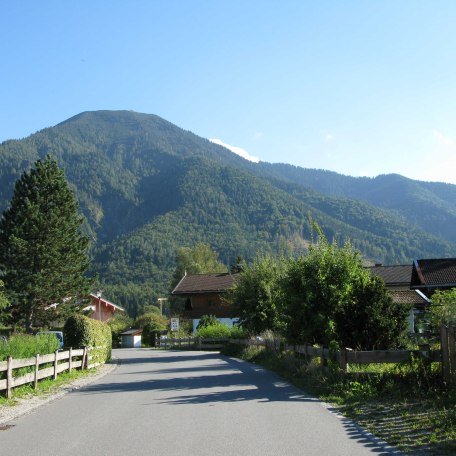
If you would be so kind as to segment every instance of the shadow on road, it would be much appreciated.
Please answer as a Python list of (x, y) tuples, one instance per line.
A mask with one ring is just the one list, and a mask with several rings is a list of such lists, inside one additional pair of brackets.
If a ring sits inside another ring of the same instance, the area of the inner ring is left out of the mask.
[[(80, 390), (74, 394), (106, 394), (124, 392), (154, 391), (159, 392), (173, 392), (168, 396), (159, 395), (159, 399), (155, 399), (154, 403), (167, 404), (197, 404), (213, 402), (231, 402), (249, 400), (264, 402), (281, 401), (317, 401), (277, 377), (261, 368), (237, 360), (222, 356), (218, 353), (193, 353), (189, 355), (176, 351), (165, 355), (153, 356), (158, 352), (151, 352), (151, 356), (121, 359), (121, 368), (109, 378), (114, 380), (92, 384)], [(185, 361), (192, 361), (195, 365), (190, 365)], [(157, 364), (157, 369), (152, 365)]]
[[(265, 369), (236, 359), (223, 356), (218, 353), (188, 352), (174, 351), (160, 352), (159, 351), (141, 352), (142, 356), (136, 356), (122, 359), (120, 368), (100, 382), (93, 384), (73, 393), (78, 395), (130, 393), (151, 391), (150, 400), (142, 406), (170, 405), (231, 403), (246, 401), (253, 401), (262, 403), (283, 402), (320, 403), (318, 399), (309, 396)], [(375, 453), (381, 455), (402, 454), (380, 441), (348, 419), (341, 417), (341, 421), (349, 438), (355, 440)], [(328, 408), (329, 412), (338, 412), (334, 409)]]

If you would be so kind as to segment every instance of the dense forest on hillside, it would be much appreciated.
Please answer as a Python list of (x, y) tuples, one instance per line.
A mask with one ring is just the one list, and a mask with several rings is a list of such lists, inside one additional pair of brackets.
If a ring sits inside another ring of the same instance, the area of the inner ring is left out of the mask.
[(22, 140), (11, 140), (0, 144), (0, 210), (5, 209), (11, 197), (14, 181), (40, 157), (50, 154), (58, 160), (80, 203), (80, 208), (86, 219), (84, 229), (91, 239), (92, 273), (98, 273), (101, 287), (109, 298), (126, 307), (134, 314), (137, 308), (167, 293), (178, 247), (205, 242), (218, 252), (222, 261), (228, 265), (239, 255), (250, 261), (258, 251), (292, 254), (304, 251), (310, 239), (309, 218), (318, 222), (329, 239), (335, 238), (341, 242), (350, 239), (368, 260), (390, 263), (408, 262), (417, 257), (454, 256), (456, 252), (454, 225), (456, 186), (414, 181), (398, 176), (380, 176), (374, 179), (352, 178), (324, 171), (308, 170), (287, 165), (248, 162), (224, 148), (184, 130), (156, 116), (125, 111), (101, 111), (82, 113), (54, 127), (45, 129)]
[(373, 206), (388, 210), (392, 213), (402, 216), (407, 223), (415, 225), (432, 234), (452, 242), (456, 242), (456, 232), (454, 228), (456, 221), (456, 185), (437, 182), (426, 182), (416, 181), (397, 174), (381, 175), (374, 178), (346, 176), (329, 171), (302, 168), (286, 164), (277, 164), (261, 163), (260, 167), (268, 174), (276, 179), (289, 181), (312, 189), (324, 195), (350, 198), (366, 202)]

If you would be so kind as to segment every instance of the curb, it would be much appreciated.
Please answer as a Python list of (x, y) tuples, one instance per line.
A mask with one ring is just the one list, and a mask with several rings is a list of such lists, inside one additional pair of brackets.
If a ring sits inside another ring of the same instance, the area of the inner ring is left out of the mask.
[(0, 407), (0, 424), (5, 424), (27, 414), (44, 405), (59, 399), (71, 392), (86, 386), (96, 381), (115, 370), (121, 362), (116, 358), (112, 358), (110, 362), (105, 364), (96, 374), (78, 379), (70, 383), (63, 385), (55, 392), (41, 396), (34, 396), (27, 398), (19, 399), (17, 404), (10, 406), (6, 406)]

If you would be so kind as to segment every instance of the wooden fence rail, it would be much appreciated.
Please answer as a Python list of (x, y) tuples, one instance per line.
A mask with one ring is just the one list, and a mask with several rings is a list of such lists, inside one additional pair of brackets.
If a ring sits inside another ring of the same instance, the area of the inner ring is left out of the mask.
[[(223, 347), (227, 344), (264, 346), (278, 351), (283, 350), (292, 351), (296, 355), (302, 356), (309, 361), (312, 358), (320, 358), (321, 366), (326, 366), (329, 360), (335, 361), (343, 371), (347, 371), (349, 364), (375, 364), (410, 362), (413, 358), (422, 357), (432, 362), (441, 362), (445, 355), (439, 350), (430, 350), (428, 345), (419, 350), (385, 350), (363, 351), (352, 350), (348, 348), (332, 352), (329, 348), (314, 346), (309, 344), (301, 345), (285, 345), (277, 341), (254, 339), (202, 338), (194, 337), (192, 338), (175, 339), (173, 338), (156, 340), (156, 347), (170, 348), (177, 347), (182, 348), (211, 349), (218, 349)], [(456, 371), (456, 349), (453, 351), (454, 363), (451, 368)]]
[[(21, 385), (29, 383), (33, 383), (36, 390), (39, 380), (49, 377), (57, 378), (58, 374), (67, 370), (71, 372), (72, 369), (80, 368), (81, 369), (93, 367), (89, 365), (90, 355), (90, 349), (86, 348), (76, 350), (71, 348), (65, 351), (57, 351), (54, 353), (42, 355), (38, 354), (35, 357), (23, 359), (15, 359), (9, 356), (6, 361), (0, 362), (0, 377), (5, 376), (4, 371), (6, 374), (6, 378), (0, 380), (0, 391), (6, 391), (6, 397), (11, 399), (12, 389)], [(14, 370), (28, 367), (34, 367), (33, 371), (24, 374), (20, 376), (14, 376)], [(49, 365), (41, 370), (40, 366), (45, 364)]]
[(167, 349), (170, 348), (181, 348), (210, 349), (218, 349), (223, 348), (226, 344), (230, 342), (230, 338), (207, 338), (203, 339), (198, 337), (178, 338), (170, 338), (160, 339), (158, 336), (155, 341), (155, 346)]

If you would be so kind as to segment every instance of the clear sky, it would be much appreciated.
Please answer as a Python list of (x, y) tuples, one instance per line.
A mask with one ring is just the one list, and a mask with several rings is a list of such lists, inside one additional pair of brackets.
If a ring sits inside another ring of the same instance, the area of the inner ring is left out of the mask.
[(199, 135), (239, 147), (264, 161), (290, 163), (305, 167), (328, 169), (351, 175), (374, 175), (393, 172), (424, 180), (438, 180), (456, 183), (456, 1), (382, 0), (283, 1), (251, 0), (84, 0), (72, 1), (0, 0), (0, 140), (24, 137), (42, 128), (54, 125), (82, 111), (104, 109), (126, 109), (155, 114)]

